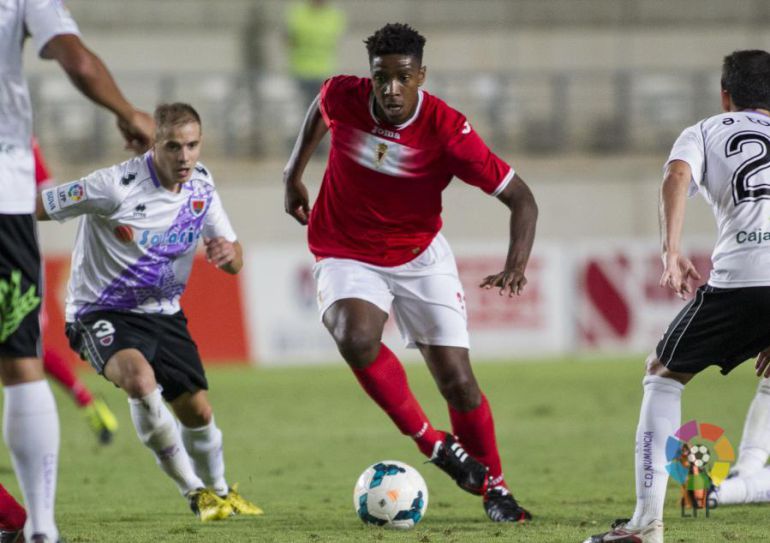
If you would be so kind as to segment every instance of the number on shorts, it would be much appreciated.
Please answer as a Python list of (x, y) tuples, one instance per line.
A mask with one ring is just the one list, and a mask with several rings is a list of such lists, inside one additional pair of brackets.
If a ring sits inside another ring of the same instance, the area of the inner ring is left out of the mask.
[(97, 338), (101, 338), (115, 333), (115, 329), (111, 322), (104, 320), (100, 320), (95, 322), (92, 326), (92, 330), (94, 330)]

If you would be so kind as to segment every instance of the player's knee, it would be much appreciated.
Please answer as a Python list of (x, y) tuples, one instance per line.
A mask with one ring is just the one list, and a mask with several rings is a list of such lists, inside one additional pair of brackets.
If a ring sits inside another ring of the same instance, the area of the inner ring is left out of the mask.
[(338, 335), (334, 333), (334, 338), (338, 346), (339, 351), (348, 364), (354, 367), (361, 368), (371, 364), (376, 358), (380, 348), (380, 338), (367, 330), (354, 328), (346, 330)]
[(458, 411), (466, 412), (476, 408), (481, 404), (482, 398), (481, 392), (473, 376), (459, 375), (438, 383), (442, 394), (452, 408)]
[(655, 353), (654, 352), (649, 354), (646, 360), (646, 375), (660, 375), (662, 371), (666, 369)]
[(211, 421), (213, 417), (213, 410), (210, 404), (205, 404), (203, 405), (197, 405), (193, 408), (184, 410), (183, 412), (177, 411), (177, 415), (182, 425), (188, 428), (197, 428), (207, 426)]
[(32, 358), (20, 358), (0, 357), (0, 381), (5, 386), (27, 383), (44, 380), (45, 376), (42, 363), (40, 359)]
[(142, 398), (152, 393), (158, 387), (153, 373), (141, 371), (139, 372), (133, 372), (122, 376), (119, 386), (125, 390), (129, 397), (134, 398)]

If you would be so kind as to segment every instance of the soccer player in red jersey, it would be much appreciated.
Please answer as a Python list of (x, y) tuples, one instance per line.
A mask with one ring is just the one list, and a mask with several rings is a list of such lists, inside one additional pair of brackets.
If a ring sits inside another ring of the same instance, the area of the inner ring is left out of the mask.
[[(509, 249), (503, 270), (482, 280), (481, 288), (500, 288), (500, 295), (518, 296), (526, 284), (525, 269), (534, 239), (537, 208), (531, 191), (513, 169), (489, 150), (463, 115), (421, 89), (427, 73), (422, 61), (425, 38), (406, 24), (387, 24), (367, 39), (371, 79), (340, 75), (327, 80), (307, 113), (296, 144), (284, 172), (286, 212), (308, 228), (309, 246), (317, 261), (314, 271), (322, 320), (364, 390), (387, 413), (402, 433), (413, 437), (419, 449), (467, 491), (483, 496), (485, 510), (492, 521), (517, 522), (529, 520), (532, 516), (515, 501), (504, 480), (490, 407), (472, 372), (463, 291), (451, 249), (441, 233), (441, 193), (454, 176), (496, 197), (511, 210)], [(434, 429), (411, 391), (399, 360), (380, 340), (391, 307), (406, 345), (419, 349), (449, 406), (452, 434)], [(331, 132), (331, 148), (320, 192), (311, 212), (302, 176), (309, 158), (326, 132)]]

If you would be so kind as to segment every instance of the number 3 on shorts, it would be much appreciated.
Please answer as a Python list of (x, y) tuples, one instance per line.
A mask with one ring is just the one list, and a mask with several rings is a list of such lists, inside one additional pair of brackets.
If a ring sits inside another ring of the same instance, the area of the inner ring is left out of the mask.
[(103, 319), (95, 322), (91, 327), (94, 332), (96, 337), (103, 346), (107, 346), (111, 345), (114, 339), (115, 329), (112, 323), (109, 321)]
[(96, 338), (101, 338), (115, 333), (115, 329), (111, 322), (104, 320), (100, 320), (95, 322), (92, 326), (92, 328), (95, 332)]

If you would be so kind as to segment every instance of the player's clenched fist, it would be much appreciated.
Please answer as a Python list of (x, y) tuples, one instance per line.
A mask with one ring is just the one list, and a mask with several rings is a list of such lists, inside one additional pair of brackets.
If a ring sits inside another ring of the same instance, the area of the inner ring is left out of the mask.
[(237, 241), (231, 242), (222, 237), (204, 238), (207, 261), (219, 268), (230, 273), (237, 273), (242, 266), (242, 261), (240, 245)]
[(285, 211), (303, 225), (307, 225), (310, 211), (308, 200), (308, 194), (307, 189), (301, 181), (295, 181), (287, 180), (285, 183)]

